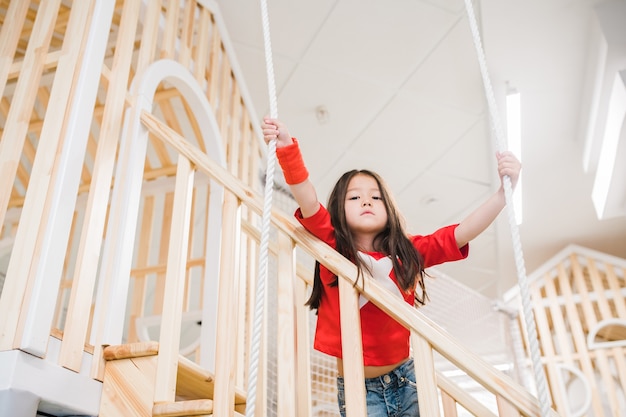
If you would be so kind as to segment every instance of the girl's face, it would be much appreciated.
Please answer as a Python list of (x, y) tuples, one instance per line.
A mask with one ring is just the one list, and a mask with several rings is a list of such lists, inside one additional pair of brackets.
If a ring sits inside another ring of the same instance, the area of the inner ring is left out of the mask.
[(385, 228), (388, 218), (387, 212), (385, 207), (380, 190), (376, 181), (373, 177), (363, 174), (357, 174), (352, 178), (348, 184), (345, 203), (345, 213), (347, 223), (351, 231), (357, 238), (362, 237), (367, 237), (372, 239)]

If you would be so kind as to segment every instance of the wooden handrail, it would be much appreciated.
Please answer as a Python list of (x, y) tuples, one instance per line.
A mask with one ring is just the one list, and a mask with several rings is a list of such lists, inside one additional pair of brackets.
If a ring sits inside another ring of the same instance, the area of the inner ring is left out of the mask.
[[(509, 403), (525, 416), (540, 416), (540, 410), (537, 399), (509, 377), (496, 369), (476, 355), (466, 349), (419, 311), (405, 303), (397, 303), (393, 295), (372, 280), (360, 280), (354, 285), (357, 274), (356, 266), (327, 245), (310, 234), (292, 218), (275, 209), (272, 213), (272, 223), (277, 229), (291, 237), (299, 246), (347, 283), (352, 286), (369, 300), (414, 332), (441, 355), (497, 396), (498, 400)], [(182, 155), (190, 160), (198, 169), (211, 177), (235, 195), (247, 206), (258, 214), (262, 212), (263, 201), (260, 195), (240, 182), (237, 178), (224, 169), (170, 128), (148, 112), (142, 112), (141, 122), (157, 137), (171, 145)]]

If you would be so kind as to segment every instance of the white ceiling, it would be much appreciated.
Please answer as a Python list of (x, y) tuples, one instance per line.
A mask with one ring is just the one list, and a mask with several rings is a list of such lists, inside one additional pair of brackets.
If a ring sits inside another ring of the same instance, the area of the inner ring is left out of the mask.
[[(413, 234), (426, 234), (438, 227), (459, 221), (498, 188), (492, 135), (481, 77), (463, 0), (268, 0), (279, 117), (288, 124), (291, 134), (299, 138), (312, 179), (323, 202), (340, 173), (353, 168), (367, 168), (379, 172), (389, 184)], [(594, 6), (603, 2), (588, 0), (484, 0), (474, 3), (492, 84), (499, 106), (501, 124), (506, 83), (522, 93), (523, 224), (519, 228), (526, 269), (529, 273), (571, 242), (626, 258), (626, 215), (598, 221), (591, 198), (595, 172), (583, 171), (586, 130), (592, 113), (593, 84), (600, 36)], [(225, 0), (217, 2), (250, 97), (259, 116), (270, 113), (259, 0)], [(491, 298), (501, 295), (517, 282), (508, 222), (504, 213), (493, 227), (472, 243), (469, 260), (444, 266), (441, 270)], [(320, 122), (316, 112), (320, 106), (327, 110), (328, 120)]]

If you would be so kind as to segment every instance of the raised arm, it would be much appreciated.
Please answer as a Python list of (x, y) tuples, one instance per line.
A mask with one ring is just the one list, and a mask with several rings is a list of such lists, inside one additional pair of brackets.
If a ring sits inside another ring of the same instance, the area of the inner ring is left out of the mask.
[(302, 158), (297, 140), (291, 137), (285, 124), (276, 119), (264, 118), (262, 125), (264, 139), (267, 143), (271, 140), (276, 140), (277, 157), (282, 169), (287, 183), (296, 201), (300, 208), (304, 219), (313, 215), (319, 210), (320, 205), (315, 188), (309, 178), (308, 172)]
[(506, 151), (496, 155), (498, 163), (498, 172), (501, 179), (501, 185), (498, 191), (489, 198), (479, 207), (464, 219), (455, 230), (455, 238), (459, 248), (464, 246), (483, 232), (495, 219), (505, 206), (505, 196), (504, 189), (502, 185), (502, 178), (506, 175), (510, 177), (513, 189), (518, 181), (521, 168), (521, 164), (512, 153)]

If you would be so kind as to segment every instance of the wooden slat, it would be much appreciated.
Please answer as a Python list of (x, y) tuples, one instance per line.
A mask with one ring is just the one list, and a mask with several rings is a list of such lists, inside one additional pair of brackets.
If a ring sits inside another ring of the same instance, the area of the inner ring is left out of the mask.
[[(626, 348), (617, 348), (613, 350), (617, 373), (617, 378), (620, 383), (622, 393), (626, 397)], [(620, 294), (621, 287), (613, 266), (607, 263), (606, 268), (606, 276), (610, 290), (616, 294)], [(623, 297), (616, 297), (613, 301), (618, 317), (626, 319), (626, 303)], [(626, 271), (622, 271), (623, 276), (626, 276)]]
[(183, 102), (183, 106), (185, 113), (187, 117), (187, 122), (190, 126), (194, 134), (197, 139), (197, 143), (201, 151), (206, 153), (206, 145), (203, 139), (204, 139), (202, 135), (198, 121), (195, 117), (192, 110), (186, 100), (182, 100)]
[(30, 5), (29, 1), (15, 1), (10, 2), (0, 29), (0, 97), (4, 97), (4, 91), (10, 73), (11, 65), (13, 61), (24, 23), (25, 17)]
[[(75, 261), (72, 250), (68, 250), (64, 261), (62, 277), (59, 287), (59, 293), (58, 299), (61, 300), (66, 296), (63, 294), (67, 289), (71, 288), (71, 280), (62, 278), (68, 276), (68, 268), (70, 263)], [(78, 212), (75, 212), (72, 219), (69, 237), (68, 248), (72, 248), (75, 247), (76, 233), (76, 229), (79, 217)], [(60, 326), (61, 321), (60, 319), (61, 311), (64, 309), (65, 305), (64, 301), (57, 301), (52, 322), (54, 326)]]
[(441, 396), (442, 405), (443, 417), (458, 417), (457, 409), (456, 406), (456, 402), (453, 397), (447, 394), (446, 392), (442, 391)]
[[(204, 212), (202, 222), (203, 220), (203, 225), (201, 228), (203, 236), (199, 237), (202, 247), (197, 251), (202, 254), (202, 270), (201, 277), (207, 277), (207, 256), (209, 236), (209, 216), (211, 211), (210, 208), (210, 182), (204, 186), (205, 197), (203, 203)], [(205, 295), (206, 279), (200, 279), (200, 285), (199, 294)], [(206, 302), (205, 297), (200, 296), (200, 303), (199, 308), (203, 310)], [(192, 259), (187, 262), (193, 261)]]
[[(566, 301), (565, 308), (570, 329), (576, 351), (583, 352), (586, 350), (586, 334), (584, 330), (576, 307), (576, 303), (573, 298), (573, 289), (569, 281), (569, 277), (563, 264), (560, 264), (558, 268), (558, 280), (561, 293)], [(580, 360), (580, 368), (587, 378), (592, 391), (592, 404), (593, 412), (599, 416), (603, 416), (602, 404), (598, 394), (598, 389), (594, 374), (594, 370), (592, 362), (588, 355), (583, 355)]]
[[(131, 275), (135, 277), (139, 277), (151, 274), (160, 273), (164, 273), (166, 270), (166, 261), (160, 264), (141, 267), (137, 266), (131, 270)], [(186, 269), (203, 266), (204, 262), (204, 258), (194, 258), (188, 260), (186, 264)]]
[(232, 411), (234, 402), (234, 389), (235, 355), (237, 339), (233, 337), (232, 323), (236, 322), (235, 283), (240, 272), (236, 269), (239, 265), (238, 257), (240, 229), (240, 203), (234, 194), (226, 192), (224, 197), (223, 210), (223, 233), (221, 247), (221, 255), (218, 302), (216, 348), (216, 374), (215, 405), (214, 409), (216, 416), (227, 416)]
[(161, 1), (151, 1), (146, 3), (141, 40), (140, 49), (139, 49), (136, 69), (137, 75), (140, 76), (148, 65), (154, 60), (156, 53), (156, 47), (159, 31), (159, 21), (161, 9)]
[(217, 25), (212, 26), (211, 42), (209, 58), (209, 64), (207, 70), (207, 80), (208, 84), (207, 91), (207, 97), (213, 108), (216, 108), (218, 95), (219, 70), (218, 72), (220, 59), (222, 55), (222, 46)]
[[(134, 39), (137, 28), (140, 6), (137, 2), (126, 0), (123, 5), (122, 18), (119, 26), (112, 66), (111, 80), (107, 91), (96, 155), (89, 191), (84, 223), (90, 226), (83, 229), (77, 262), (75, 279), (84, 280), (80, 297), (92, 297), (98, 264), (92, 260), (90, 255), (100, 253), (105, 222), (108, 215), (108, 203), (117, 151), (118, 140), (123, 124), (123, 114), (126, 102), (126, 91), (134, 49), (127, 39)], [(101, 345), (100, 341), (104, 332), (105, 324), (109, 312), (105, 306), (100, 305), (97, 314), (99, 322), (94, 324), (96, 339), (96, 358), (100, 353)], [(69, 341), (62, 349), (62, 360), (68, 362), (77, 360), (70, 353), (72, 349)], [(102, 361), (93, 361), (91, 375), (95, 378), (102, 378)], [(109, 282), (103, 286), (102, 300), (108, 300)], [(76, 331), (76, 338), (81, 337), (82, 329)], [(86, 328), (86, 323), (81, 323), (80, 326)]]
[[(166, 100), (159, 100), (158, 104), (166, 123), (173, 129), (178, 132), (182, 132), (181, 126), (173, 108), (171, 99)], [(172, 161), (168, 152), (164, 145), (161, 141), (156, 140), (152, 142), (152, 144), (155, 150), (161, 165), (166, 166), (172, 165)]]
[(367, 414), (366, 410), (362, 345), (360, 311), (358, 299), (359, 295), (354, 286), (345, 279), (339, 279), (340, 321), (341, 325), (342, 347), (343, 367), (344, 374), (346, 413), (347, 417), (361, 417)]
[(456, 417), (457, 413), (456, 403), (459, 404), (475, 416), (488, 417), (495, 417), (494, 413), (477, 399), (444, 376), (440, 373), (437, 373), (437, 385), (440, 386), (442, 399), (449, 398), (443, 404), (444, 417)]
[[(597, 298), (593, 304), (589, 299), (589, 295), (585, 288), (583, 299), (583, 304), (593, 308), (594, 313), (593, 320), (588, 324), (594, 328), (598, 325), (595, 314), (598, 313), (597, 319), (602, 320), (614, 318), (605, 294), (606, 289), (603, 284), (604, 280), (600, 274), (593, 260), (587, 259), (587, 267), (591, 286), (591, 290)], [(610, 363), (611, 349), (599, 349), (596, 361), (602, 380), (602, 385), (605, 390), (611, 412), (616, 415), (619, 414), (621, 408), (619, 403), (618, 388), (615, 383), (614, 376), (614, 366)], [(582, 278), (582, 269), (580, 263), (572, 266), (578, 271), (579, 279)], [(617, 349), (617, 353), (621, 354), (621, 349)]]
[[(76, 195), (74, 190), (79, 186), (77, 180), (73, 184), (66, 179), (81, 170), (82, 162), (64, 158), (73, 151), (72, 144), (79, 139), (71, 134), (75, 125), (72, 120), (70, 105), (79, 100), (70, 94), (79, 89), (79, 69), (82, 64), (80, 60), (86, 47), (88, 33), (84, 22), (91, 20), (93, 1), (85, 1), (66, 11), (69, 19), (61, 56), (50, 92), (43, 87), (38, 90), (42, 104), (54, 103), (46, 111), (35, 160), (32, 168), (29, 187), (21, 215), (33, 229), (27, 231), (28, 236), (22, 245), (17, 234), (14, 251), (18, 248), (26, 253), (32, 253), (33, 260), (27, 273), (29, 284), (34, 290), (25, 298), (24, 309), (28, 309), (28, 314), (20, 322), (18, 332), (24, 332), (21, 348), (35, 355), (45, 355), (46, 348), (45, 337), (50, 331), (60, 275), (60, 268), (66, 252), (65, 247), (71, 226), (70, 220), (73, 213)], [(86, 340), (87, 325), (81, 340), (76, 340), (74, 370), (79, 370), (83, 354), (83, 346)], [(92, 300), (88, 297), (78, 302), (85, 306), (84, 314), (89, 321)], [(66, 336), (72, 333), (71, 327), (66, 327), (64, 332)], [(67, 313), (72, 314), (72, 296)], [(59, 275), (49, 275), (54, 270), (59, 271)], [(47, 218), (54, 218), (55, 222), (46, 222)]]
[[(30, 176), (30, 172), (28, 172), (22, 163), (20, 163), (17, 170), (16, 177), (16, 181), (19, 181), (24, 189), (28, 189), (28, 187)], [(15, 187), (14, 190), (15, 192)]]
[(200, 7), (197, 38), (197, 44), (193, 54), (195, 64), (193, 70), (194, 76), (198, 82), (203, 83), (205, 82), (205, 77), (209, 54), (209, 37), (211, 30), (211, 14), (209, 10), (204, 7)]
[[(219, 77), (220, 81), (219, 88), (219, 104), (216, 110), (216, 118), (224, 143), (224, 149), (226, 149), (228, 160), (228, 154), (232, 151), (229, 147), (229, 132), (228, 125), (230, 104), (233, 97), (229, 93), (231, 90), (231, 85), (232, 79), (230, 75), (231, 73), (231, 69), (230, 64), (226, 58), (225, 53), (223, 55), (219, 72)], [(231, 168), (231, 173), (236, 173), (236, 169), (234, 172)]]
[(496, 401), (499, 414), (500, 417), (519, 417), (519, 411), (508, 401), (500, 396), (496, 396)]
[[(95, 136), (94, 138), (93, 128), (89, 131), (89, 135), (86, 146), (86, 152), (85, 163), (82, 170), (81, 175), (81, 187), (88, 187), (88, 185), (91, 181), (91, 173), (93, 169), (93, 162), (96, 158), (97, 144)], [(102, 116), (94, 113), (93, 118), (92, 124), (101, 125), (102, 121)], [(88, 188), (81, 190), (79, 187), (79, 192), (88, 190)]]
[(240, 106), (241, 98), (237, 83), (233, 82), (229, 103), (230, 107), (228, 110), (228, 114), (230, 114), (231, 120), (229, 124), (226, 139), (228, 141), (227, 152), (234, 154), (228, 158), (235, 164), (231, 167), (230, 172), (239, 177), (240, 169), (242, 162), (240, 158), (240, 144), (241, 136), (239, 130), (239, 123), (235, 123), (234, 120), (240, 119), (240, 113), (244, 109)]
[(240, 162), (239, 167), (238, 176), (247, 186), (254, 186), (255, 184), (250, 182), (250, 178), (251, 160), (250, 161), (251, 149), (250, 143), (251, 141), (250, 132), (247, 128), (250, 122), (248, 113), (245, 112), (241, 102), (238, 104), (240, 104), (242, 111), (239, 129), (239, 148), (238, 153), (240, 156)]
[[(49, 44), (52, 36), (53, 26), (60, 4), (60, 0), (50, 0), (40, 5), (34, 27), (24, 59), (25, 64), (21, 75), (17, 83), (10, 108), (0, 142), (0, 224), (4, 224), (7, 209), (16, 172), (28, 127), (28, 119), (22, 116), (31, 113), (39, 84)], [(27, 276), (26, 268), (30, 265), (31, 256), (14, 247), (3, 289), (0, 299), (0, 310), (3, 315), (3, 319), (0, 323), (0, 350), (12, 349), (15, 345), (14, 341), (18, 327), (18, 322), (23, 299), (25, 295), (27, 282), (23, 277)], [(22, 228), (27, 227), (22, 223)]]
[[(60, 341), (63, 339), (63, 331), (57, 328), (53, 328), (50, 332), (49, 336), (56, 339)], [(84, 348), (84, 352), (89, 354), (93, 354), (93, 346), (88, 344), (89, 343), (85, 343)]]
[[(160, 236), (159, 243), (158, 262), (162, 265), (166, 265), (168, 257), (168, 244), (172, 231), (171, 227), (174, 202), (174, 196), (172, 192), (166, 193), (161, 216), (161, 223), (158, 235)], [(159, 315), (162, 313), (163, 303), (165, 296), (165, 282), (166, 274), (163, 272), (157, 273), (155, 285), (153, 291), (153, 303), (152, 314)]]
[[(246, 281), (248, 290), (245, 300), (247, 311), (254, 312), (256, 307), (256, 290), (259, 276), (258, 272), (258, 265), (259, 245), (261, 236), (260, 231), (250, 223), (250, 211), (246, 208), (248, 210), (243, 210), (244, 206), (242, 209), (242, 230), (246, 229), (242, 236), (247, 244), (244, 248), (245, 252), (241, 254), (247, 258)], [(268, 331), (268, 322), (273, 315), (267, 313), (262, 321), (261, 336), (261, 348), (259, 354), (259, 361), (257, 371), (259, 383), (267, 388), (268, 384), (268, 342), (269, 338)], [(254, 417), (263, 417), (268, 399), (268, 390), (256, 391), (255, 411)], [(246, 326), (247, 337), (245, 345), (248, 352), (252, 350), (252, 341), (255, 330), (255, 321), (252, 319), (247, 321)], [(278, 245), (273, 242), (269, 242), (268, 255), (278, 257)], [(251, 368), (251, 355), (247, 355), (244, 362), (247, 373)], [(264, 300), (266, 312), (269, 307), (268, 302), (269, 294), (266, 290)], [(253, 235), (249, 234), (252, 230)]]
[(165, 283), (165, 292), (167, 296), (163, 301), (163, 312), (160, 327), (160, 342), (154, 399), (155, 403), (171, 401), (175, 400), (176, 384), (176, 366), (172, 366), (176, 361), (180, 347), (181, 321), (184, 296), (185, 269), (188, 247), (194, 173), (188, 158), (179, 157), (176, 179), (175, 194), (171, 225), (171, 236), (169, 242)]
[(180, 0), (167, 0), (166, 3), (167, 3), (165, 17), (165, 23), (163, 33), (163, 38), (161, 43), (160, 58), (166, 58), (175, 59), (175, 46), (178, 27), (178, 19)]
[(194, 36), (195, 22), (194, 17), (196, 10), (196, 1), (187, 1), (184, 6), (180, 39), (179, 46), (179, 56), (178, 61), (184, 66), (188, 68), (191, 60), (193, 36)]
[[(147, 196), (144, 200), (142, 216), (142, 222), (140, 228), (140, 232), (136, 266), (140, 268), (146, 267), (148, 263), (152, 239), (154, 207), (154, 196)], [(139, 341), (136, 326), (136, 319), (144, 314), (145, 305), (147, 294), (147, 281), (144, 274), (136, 275), (133, 287), (132, 299), (129, 311), (130, 318), (128, 334), (128, 342), (134, 342)]]
[[(198, 228), (195, 223), (189, 228), (187, 248), (188, 247), (186, 258), (184, 261), (184, 282), (182, 311), (187, 312), (189, 311), (190, 299), (195, 294), (191, 294), (191, 284), (192, 272), (189, 267), (189, 263), (192, 257), (194, 237), (195, 232)], [(197, 202), (196, 199), (197, 195), (195, 187), (192, 187), (191, 193), (190, 222), (194, 222), (195, 218)], [(201, 302), (200, 300), (198, 307), (201, 310)]]
[[(215, 375), (202, 368), (197, 364), (179, 355), (178, 361), (177, 386), (176, 396), (180, 399), (194, 399), (205, 398), (214, 399), (215, 381)], [(235, 410), (245, 410), (246, 398), (245, 392), (235, 386)]]
[[(54, 27), (53, 23), (56, 19), (61, 0), (51, 0), (41, 5), (38, 10), (32, 34), (29, 39), (28, 46), (24, 60), (24, 65), (16, 86), (0, 144), (0, 224), (4, 224), (4, 217), (10, 191), (22, 148), (25, 135), (28, 129), (29, 120), (22, 115), (31, 113), (35, 100)], [(11, 25), (6, 29), (11, 29)]]
[[(293, 416), (297, 415), (296, 410), (296, 385), (294, 364), (296, 363), (294, 340), (295, 340), (295, 331), (294, 286), (293, 281), (295, 277), (295, 246), (292, 240), (283, 233), (278, 233), (278, 244), (279, 248), (278, 263), (278, 291), (277, 298), (278, 302), (277, 321), (277, 355), (280, 359), (277, 364), (277, 382), (278, 397), (277, 411), (278, 415)], [(263, 390), (264, 386), (260, 385), (258, 389)]]
[[(311, 346), (310, 335), (310, 326), (309, 311), (305, 304), (308, 292), (307, 286), (304, 280), (300, 279), (296, 279), (294, 293), (295, 291), (296, 337), (296, 347), (298, 352), (296, 365), (297, 410), (297, 416), (302, 417), (311, 417), (312, 409), (312, 400), (311, 395), (312, 391), (311, 382), (311, 362), (309, 352), (309, 347)], [(294, 277), (297, 272), (293, 271)], [(298, 269), (298, 264), (296, 264), (296, 270)]]
[(435, 416), (440, 414), (439, 407), (439, 402), (437, 390), (437, 384), (434, 363), (432, 346), (422, 337), (414, 331), (411, 331), (411, 345), (413, 352), (417, 391), (419, 394), (419, 407), (420, 415)]
[[(532, 298), (534, 306), (534, 316), (537, 323), (537, 328), (543, 356), (547, 362), (547, 377), (552, 388), (552, 397), (557, 409), (562, 411), (567, 409), (568, 399), (563, 397), (563, 391), (559, 388), (562, 380), (561, 371), (557, 366), (557, 353), (569, 366), (574, 366), (570, 348), (571, 342), (563, 317), (560, 304), (554, 301), (558, 296), (554, 285), (554, 281), (547, 273), (544, 277), (545, 292), (547, 300), (552, 301), (548, 304), (553, 327), (551, 330), (545, 316), (546, 312), (542, 296), (537, 285), (532, 285)], [(554, 338), (557, 341), (558, 353), (553, 344), (553, 338), (552, 331), (555, 333)]]

